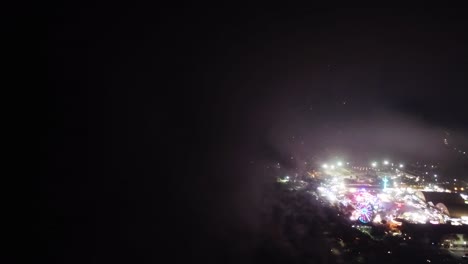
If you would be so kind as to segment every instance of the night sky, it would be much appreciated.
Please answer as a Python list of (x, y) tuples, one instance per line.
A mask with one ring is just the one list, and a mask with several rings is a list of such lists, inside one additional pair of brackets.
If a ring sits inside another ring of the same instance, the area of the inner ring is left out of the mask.
[[(59, 6), (50, 10), (47, 40), (49, 116), (48, 121), (48, 171), (38, 187), (42, 194), (38, 203), (41, 210), (39, 236), (47, 248), (44, 252), (49, 263), (153, 263), (165, 256), (173, 257), (175, 262), (184, 258), (201, 256), (215, 249), (209, 260), (228, 255), (225, 250), (248, 242), (257, 227), (257, 214), (264, 182), (269, 180), (263, 167), (280, 162), (295, 167), (294, 162), (332, 153), (357, 160), (368, 160), (374, 156), (416, 161), (423, 160), (442, 162), (458, 177), (467, 179), (467, 157), (443, 145), (443, 138), (450, 134), (450, 143), (468, 151), (468, 128), (465, 91), (468, 84), (468, 23), (465, 10), (428, 10), (364, 9), (324, 10), (320, 9), (284, 10), (277, 12), (203, 8), (161, 9), (156, 6), (113, 5)], [(169, 249), (178, 250), (178, 254), (169, 254)]]

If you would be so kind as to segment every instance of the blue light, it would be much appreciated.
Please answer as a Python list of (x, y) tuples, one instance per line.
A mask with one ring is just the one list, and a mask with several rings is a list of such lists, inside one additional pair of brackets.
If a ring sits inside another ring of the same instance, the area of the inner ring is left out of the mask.
[(384, 189), (388, 188), (387, 187), (387, 184), (388, 180), (386, 176), (385, 176), (383, 180), (384, 185)]

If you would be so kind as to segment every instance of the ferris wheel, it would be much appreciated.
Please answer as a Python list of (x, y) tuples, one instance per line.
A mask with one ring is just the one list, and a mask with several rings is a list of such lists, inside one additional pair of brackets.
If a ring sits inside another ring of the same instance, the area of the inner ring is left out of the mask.
[(364, 223), (368, 223), (372, 221), (374, 214), (372, 205), (369, 203), (359, 203), (356, 207), (356, 211), (355, 211), (358, 217), (357, 219), (361, 222)]

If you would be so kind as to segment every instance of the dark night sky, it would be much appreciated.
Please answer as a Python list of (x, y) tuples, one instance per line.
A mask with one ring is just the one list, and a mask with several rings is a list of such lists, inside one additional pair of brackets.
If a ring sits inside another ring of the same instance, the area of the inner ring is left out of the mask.
[[(194, 251), (242, 239), (233, 236), (254, 228), (262, 177), (256, 164), (275, 162), (283, 155), (311, 155), (303, 149), (318, 153), (324, 147), (337, 148), (344, 155), (366, 158), (369, 152), (451, 162), (452, 158), (441, 144), (444, 130), (449, 130), (461, 145), (468, 145), (465, 137), (468, 130), (465, 89), (468, 83), (468, 32), (465, 12), (461, 10), (311, 10), (271, 12), (216, 10), (198, 8), (163, 10), (153, 6), (103, 6), (61, 6), (50, 11), (48, 34), (49, 121), (48, 150), (48, 177), (42, 181), (43, 198), (40, 206), (46, 209), (41, 217), (41, 237), (49, 243), (49, 257), (63, 263), (150, 262), (160, 257), (160, 249), (178, 248), (189, 255), (200, 255)], [(289, 146), (286, 139), (293, 135), (306, 142), (302, 149)], [(467, 163), (464, 159), (454, 155), (454, 160)]]

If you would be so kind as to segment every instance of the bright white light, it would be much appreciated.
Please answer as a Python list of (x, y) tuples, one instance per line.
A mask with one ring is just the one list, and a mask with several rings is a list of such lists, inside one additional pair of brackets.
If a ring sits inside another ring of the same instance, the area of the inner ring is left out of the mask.
[(335, 167), (334, 165), (331, 165), (331, 168), (332, 170), (336, 168)]
[(327, 165), (326, 163), (322, 165), (322, 168), (326, 169), (327, 167), (328, 169), (328, 163)]
[(337, 161), (337, 165), (341, 167), (343, 164), (340, 160), (338, 163)]
[(437, 178), (437, 174), (434, 174), (434, 177)]
[(384, 163), (383, 161), (384, 165), (388, 165), (389, 163), (389, 161), (385, 160), (384, 159)]
[(403, 164), (399, 164), (399, 168), (403, 168), (405, 166)]
[(371, 165), (373, 167), (377, 167), (377, 162), (372, 162)]
[(373, 222), (376, 223), (380, 223), (382, 220), (380, 214), (376, 214), (378, 215), (374, 218)]
[(327, 196), (330, 201), (336, 201), (337, 199), (335, 195), (331, 193), (329, 193), (328, 196)]

